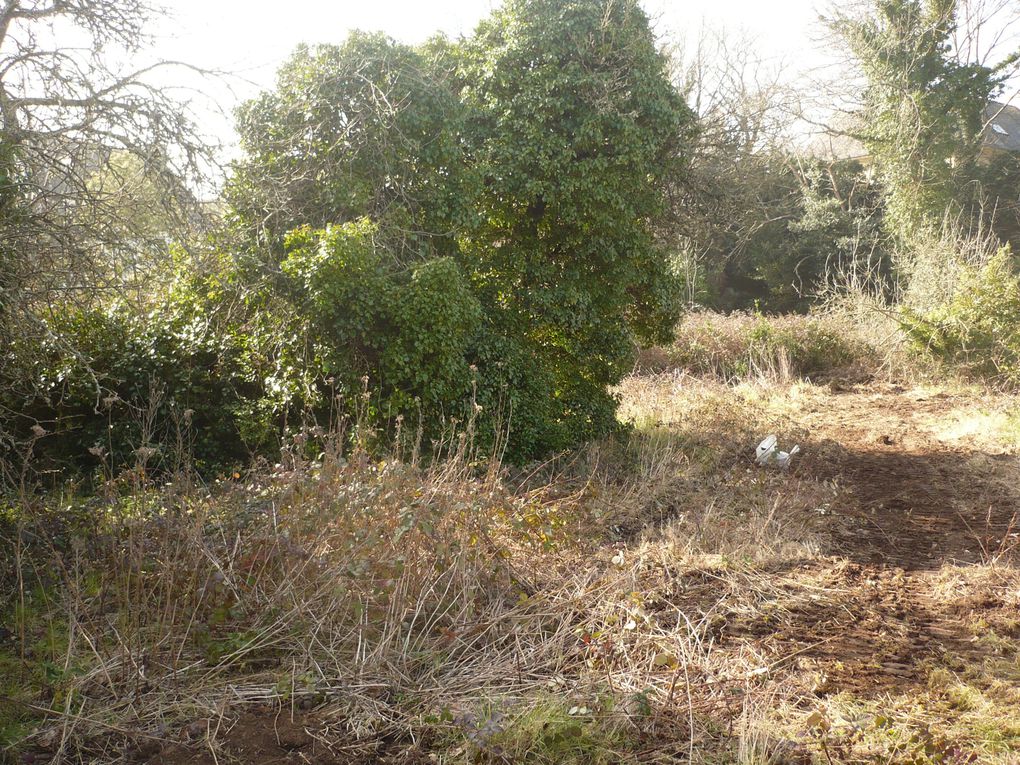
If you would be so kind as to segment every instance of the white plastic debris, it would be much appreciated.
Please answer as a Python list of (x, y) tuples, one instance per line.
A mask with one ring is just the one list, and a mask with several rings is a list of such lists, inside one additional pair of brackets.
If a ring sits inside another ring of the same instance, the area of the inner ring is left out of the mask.
[(795, 445), (789, 452), (778, 451), (775, 456), (776, 463), (780, 468), (784, 469), (788, 468), (792, 457), (799, 453), (800, 450), (799, 445)]
[(758, 464), (763, 465), (767, 464), (771, 459), (777, 449), (777, 444), (778, 440), (776, 435), (773, 434), (766, 437), (756, 449), (756, 460)]
[(773, 463), (781, 469), (787, 469), (793, 457), (800, 452), (799, 445), (795, 445), (789, 452), (780, 451), (778, 447), (778, 440), (776, 435), (770, 433), (759, 445), (756, 449), (756, 462), (760, 465), (764, 466)]

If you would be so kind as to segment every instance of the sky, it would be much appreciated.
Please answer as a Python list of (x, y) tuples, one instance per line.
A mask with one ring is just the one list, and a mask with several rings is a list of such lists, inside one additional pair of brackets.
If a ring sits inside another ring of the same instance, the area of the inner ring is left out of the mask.
[[(273, 85), (275, 71), (299, 43), (341, 42), (350, 30), (382, 31), (401, 42), (418, 43), (440, 31), (452, 37), (468, 33), (499, 4), (494, 0), (295, 0), (271, 3), (255, 0), (161, 0), (171, 15), (155, 28), (156, 44), (145, 55), (187, 62), (207, 69), (230, 72), (228, 91), (221, 83), (202, 85), (212, 92), (216, 109), (196, 98), (207, 131), (228, 146), (234, 141), (230, 113), (237, 102)], [(642, 4), (653, 20), (654, 29), (664, 42), (693, 44), (703, 28), (731, 30), (750, 37), (765, 57), (795, 67), (818, 61), (817, 26), (819, 0), (643, 0)]]
[[(159, 30), (160, 50), (214, 68), (246, 69), (251, 73), (277, 65), (299, 42), (340, 42), (350, 29), (380, 30), (403, 42), (421, 42), (438, 31), (453, 36), (469, 31), (498, 4), (492, 0), (435, 0), (423, 2), (412, 0), (290, 0), (285, 3), (261, 3), (250, 0), (162, 0), (172, 16)], [(816, 0), (644, 0), (643, 4), (660, 34), (674, 36), (688, 34), (703, 24), (745, 29), (760, 39), (762, 45), (775, 51), (794, 53), (810, 44), (809, 29), (817, 17)]]

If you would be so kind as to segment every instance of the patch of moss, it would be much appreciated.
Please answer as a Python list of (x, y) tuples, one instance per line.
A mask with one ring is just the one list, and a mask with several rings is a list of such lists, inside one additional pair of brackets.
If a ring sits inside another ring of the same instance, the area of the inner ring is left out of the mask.
[(462, 757), (461, 762), (499, 761), (540, 765), (606, 765), (639, 761), (634, 753), (638, 747), (632, 736), (632, 728), (623, 717), (613, 713), (613, 704), (609, 697), (599, 699), (586, 706), (551, 694), (508, 705), (488, 704), (477, 711), (447, 716), (455, 735), (450, 741), (450, 749)]

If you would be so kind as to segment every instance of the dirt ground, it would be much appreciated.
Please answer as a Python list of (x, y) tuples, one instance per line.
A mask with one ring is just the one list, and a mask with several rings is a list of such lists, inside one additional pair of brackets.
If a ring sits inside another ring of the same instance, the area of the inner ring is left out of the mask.
[(985, 649), (974, 638), (974, 617), (1015, 638), (1017, 612), (991, 585), (974, 598), (947, 574), (947, 568), (982, 563), (1009, 552), (1017, 543), (1017, 514), (1020, 509), (1020, 459), (993, 436), (986, 416), (970, 397), (884, 386), (878, 389), (837, 393), (806, 409), (802, 423), (814, 444), (799, 469), (842, 483), (839, 501), (829, 508), (827, 530), (839, 561), (815, 572), (828, 588), (843, 593), (817, 613), (806, 613), (792, 631), (808, 642), (814, 635), (825, 642), (806, 654), (832, 666), (822, 667), (833, 689), (851, 688), (858, 694), (872, 694), (924, 681), (926, 660), (947, 653), (974, 662)]

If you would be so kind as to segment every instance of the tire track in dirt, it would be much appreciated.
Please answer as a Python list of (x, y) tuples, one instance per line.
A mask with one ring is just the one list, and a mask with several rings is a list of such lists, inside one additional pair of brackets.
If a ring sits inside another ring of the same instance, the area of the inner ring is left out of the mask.
[(958, 412), (953, 396), (918, 397), (893, 387), (890, 392), (835, 395), (807, 415), (803, 423), (816, 443), (814, 458), (803, 466), (815, 475), (840, 483), (842, 500), (834, 510), (844, 522), (843, 528), (833, 530), (838, 552), (860, 563), (882, 564), (912, 572), (939, 568), (946, 563), (977, 563), (994, 551), (1009, 529), (1020, 504), (1020, 462), (1015, 455), (989, 452), (959, 444), (947, 444), (933, 434)]
[(835, 594), (818, 606), (793, 615), (783, 634), (772, 637), (779, 655), (792, 650), (783, 640), (796, 641), (821, 680), (818, 691), (849, 690), (867, 696), (886, 691), (902, 691), (927, 680), (926, 662), (951, 657), (968, 662), (979, 662), (989, 653), (974, 636), (975, 619), (987, 625), (1016, 623), (994, 587), (980, 592), (946, 586), (947, 572), (954, 567), (980, 563), (1008, 545), (1020, 502), (1020, 467), (1016, 455), (988, 452), (971, 443), (946, 443), (936, 435), (957, 412), (960, 402), (945, 394), (928, 396), (891, 386), (884, 390), (870, 390), (823, 397), (803, 413), (800, 425), (808, 430), (810, 442), (800, 469), (841, 487), (823, 530), (836, 557), (802, 572)]

